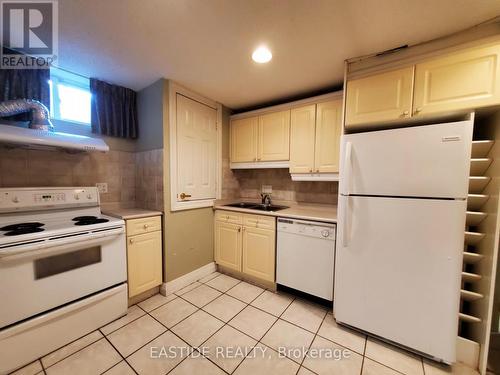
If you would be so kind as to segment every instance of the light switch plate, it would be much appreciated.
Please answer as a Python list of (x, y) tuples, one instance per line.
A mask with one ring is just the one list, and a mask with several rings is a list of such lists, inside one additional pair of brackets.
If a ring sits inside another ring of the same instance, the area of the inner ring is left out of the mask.
[(262, 185), (261, 189), (262, 193), (267, 194), (272, 194), (272, 185)]
[(108, 184), (106, 183), (96, 183), (96, 187), (97, 187), (99, 193), (102, 194), (107, 193), (108, 191)]

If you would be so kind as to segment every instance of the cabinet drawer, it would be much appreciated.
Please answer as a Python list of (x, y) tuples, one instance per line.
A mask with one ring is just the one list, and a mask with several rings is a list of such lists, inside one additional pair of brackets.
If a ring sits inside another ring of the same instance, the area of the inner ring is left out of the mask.
[(136, 219), (126, 220), (126, 226), (127, 236), (132, 236), (134, 235), (147, 233), (155, 231), (161, 231), (161, 216), (154, 216), (156, 217), (151, 217)]
[(242, 214), (235, 212), (229, 211), (217, 210), (215, 214), (215, 219), (218, 221), (229, 223), (237, 224), (241, 224), (243, 219), (242, 218)]
[(243, 225), (247, 227), (264, 229), (275, 230), (275, 219), (274, 217), (259, 215), (244, 215), (243, 218)]

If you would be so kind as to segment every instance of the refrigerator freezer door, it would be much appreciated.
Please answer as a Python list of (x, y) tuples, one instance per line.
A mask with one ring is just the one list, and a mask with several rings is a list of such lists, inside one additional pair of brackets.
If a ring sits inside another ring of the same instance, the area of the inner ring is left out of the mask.
[(411, 197), (456, 198), (466, 198), (468, 191), (468, 181), (471, 151), (473, 124), (471, 120), (452, 123), (440, 124), (353, 134), (343, 135), (340, 172), (340, 193), (344, 195), (353, 194)]
[(466, 202), (461, 200), (408, 199), (349, 196), (339, 196), (340, 212), (336, 253), (334, 293), (334, 313), (336, 320), (389, 340), (448, 362), (454, 362), (458, 323), (460, 280), (464, 234)]

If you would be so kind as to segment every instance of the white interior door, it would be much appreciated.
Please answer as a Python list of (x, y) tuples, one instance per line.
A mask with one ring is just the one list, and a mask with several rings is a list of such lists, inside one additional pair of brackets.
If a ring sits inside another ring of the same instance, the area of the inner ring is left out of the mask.
[[(216, 110), (177, 93), (177, 145), (178, 201), (210, 199), (216, 198), (216, 182), (217, 148)], [(186, 196), (183, 200), (180, 196), (183, 192)]]
[(408, 199), (373, 197), (353, 197), (339, 196), (340, 211), (336, 255), (334, 293), (334, 315), (338, 321), (355, 327), (449, 362), (455, 361), (455, 346), (457, 334), (466, 202), (462, 200)]
[(351, 194), (414, 197), (434, 197), (467, 198), (473, 124), (471, 120), (460, 122), (412, 127), (345, 135), (342, 141), (342, 153), (340, 173), (340, 192), (345, 195)]

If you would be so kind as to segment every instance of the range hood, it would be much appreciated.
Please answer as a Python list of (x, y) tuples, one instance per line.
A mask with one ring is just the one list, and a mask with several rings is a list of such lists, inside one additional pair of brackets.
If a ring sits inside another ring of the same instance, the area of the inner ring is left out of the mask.
[(0, 143), (4, 143), (36, 148), (58, 148), (82, 151), (100, 151), (105, 152), (109, 151), (109, 146), (101, 139), (84, 136), (52, 131), (27, 128), (16, 126), (0, 124)]

